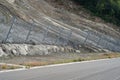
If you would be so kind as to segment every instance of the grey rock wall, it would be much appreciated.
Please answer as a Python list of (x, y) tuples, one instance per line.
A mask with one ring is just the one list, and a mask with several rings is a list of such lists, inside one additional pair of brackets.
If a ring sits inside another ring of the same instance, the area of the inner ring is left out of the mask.
[(21, 55), (26, 56), (26, 55), (30, 56), (34, 55), (32, 56), (37, 55), (47, 55), (55, 53), (80, 53), (80, 51), (78, 50), (76, 50), (68, 46), (66, 47), (57, 46), (53, 45), (36, 45), (22, 44), (1, 44), (0, 47), (0, 57), (5, 56), (13, 55), (14, 56), (20, 56)]

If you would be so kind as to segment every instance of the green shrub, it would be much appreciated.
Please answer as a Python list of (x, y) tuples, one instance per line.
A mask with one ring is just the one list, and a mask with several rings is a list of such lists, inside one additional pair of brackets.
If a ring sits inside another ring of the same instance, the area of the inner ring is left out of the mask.
[(114, 23), (115, 24), (120, 25), (120, 15), (119, 17), (120, 13), (120, 0), (72, 0), (80, 4), (81, 5), (82, 5), (86, 8), (92, 12), (93, 12), (93, 14), (100, 17), (104, 19), (105, 21)]
[(84, 61), (86, 60), (82, 58), (77, 58), (79, 59), (74, 59), (73, 62), (77, 62)]
[(7, 65), (1, 65), (1, 69), (7, 69)]

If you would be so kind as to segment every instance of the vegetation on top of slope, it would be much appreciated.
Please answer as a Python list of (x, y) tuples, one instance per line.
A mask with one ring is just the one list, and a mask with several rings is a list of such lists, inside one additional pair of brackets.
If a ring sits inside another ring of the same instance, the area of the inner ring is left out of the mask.
[(102, 18), (106, 21), (109, 22), (119, 25), (120, 25), (120, 15), (119, 17), (120, 13), (120, 1), (118, 0), (72, 0), (74, 1), (81, 5), (82, 5), (86, 8), (92, 12), (93, 12), (93, 14)]

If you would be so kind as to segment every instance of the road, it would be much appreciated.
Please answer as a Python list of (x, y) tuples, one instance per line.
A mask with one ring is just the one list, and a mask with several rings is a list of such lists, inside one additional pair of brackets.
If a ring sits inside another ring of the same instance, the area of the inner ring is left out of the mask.
[(31, 69), (19, 71), (6, 72), (0, 73), (0, 80), (120, 80), (120, 58), (116, 58), (118, 59), (103, 60), (87, 62), (76, 63), (72, 64), (57, 66), (41, 68), (35, 69)]

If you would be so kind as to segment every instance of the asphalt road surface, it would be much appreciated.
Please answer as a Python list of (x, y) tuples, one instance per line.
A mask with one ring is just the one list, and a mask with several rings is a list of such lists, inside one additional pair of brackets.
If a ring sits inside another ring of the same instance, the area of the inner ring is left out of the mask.
[(118, 59), (104, 60), (88, 62), (77, 63), (65, 65), (50, 67), (41, 68), (35, 69), (31, 69), (19, 71), (8, 72), (4, 72), (0, 73), (0, 80), (120, 80), (120, 58), (116, 58)]

